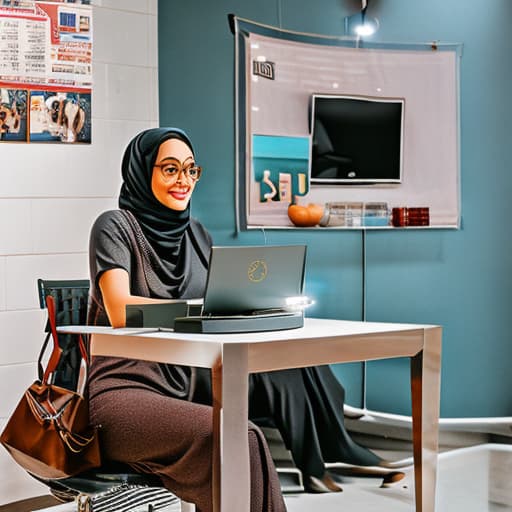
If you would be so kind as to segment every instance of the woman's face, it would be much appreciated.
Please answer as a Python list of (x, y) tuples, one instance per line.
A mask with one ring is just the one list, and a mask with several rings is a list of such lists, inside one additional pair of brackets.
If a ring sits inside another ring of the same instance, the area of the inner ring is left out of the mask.
[[(168, 139), (160, 145), (153, 169), (151, 186), (153, 194), (160, 203), (169, 208), (178, 211), (186, 210), (197, 180), (192, 177), (195, 166), (194, 158), (191, 150), (188, 145), (181, 140), (177, 139)], [(187, 171), (192, 168), (192, 173)]]

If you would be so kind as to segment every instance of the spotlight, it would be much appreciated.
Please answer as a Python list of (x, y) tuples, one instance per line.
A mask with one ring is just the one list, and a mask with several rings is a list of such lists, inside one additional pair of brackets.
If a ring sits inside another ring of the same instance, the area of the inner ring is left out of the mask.
[(355, 26), (354, 31), (355, 35), (360, 36), (370, 36), (374, 34), (378, 29), (378, 25), (377, 20), (366, 19), (363, 23)]
[(367, 18), (366, 13), (368, 6), (368, 0), (362, 0), (362, 7), (361, 11), (351, 16), (345, 17), (345, 34), (350, 36), (365, 37), (373, 35), (377, 31), (379, 26), (377, 18)]

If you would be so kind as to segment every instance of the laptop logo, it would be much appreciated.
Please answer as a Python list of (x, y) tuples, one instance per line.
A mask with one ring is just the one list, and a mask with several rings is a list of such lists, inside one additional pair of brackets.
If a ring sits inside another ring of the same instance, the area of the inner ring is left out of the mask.
[(248, 269), (248, 273), (247, 271), (249, 281), (256, 283), (263, 281), (267, 276), (268, 270), (266, 262), (263, 260), (256, 260), (249, 264)]

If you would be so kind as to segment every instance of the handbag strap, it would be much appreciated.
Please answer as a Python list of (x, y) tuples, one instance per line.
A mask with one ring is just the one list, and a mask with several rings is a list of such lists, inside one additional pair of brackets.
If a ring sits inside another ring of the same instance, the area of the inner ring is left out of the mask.
[[(59, 339), (56, 324), (56, 317), (55, 302), (53, 296), (47, 295), (45, 300), (48, 312), (48, 318), (50, 326), (50, 332), (47, 336), (43, 345), (43, 349), (40, 354), (38, 364), (41, 372), (42, 369), (41, 358), (48, 341), (49, 334), (51, 334), (53, 339), (53, 349), (44, 372), (41, 382), (47, 384), (50, 376), (57, 368), (59, 362), (63, 352), (62, 348), (59, 343)], [(83, 362), (87, 365), (88, 360), (84, 342), (81, 333), (78, 336), (78, 345)]]
[(48, 332), (45, 338), (37, 360), (38, 368), (38, 380), (42, 382), (43, 380), (44, 372), (42, 363), (42, 359), (46, 350), (51, 334), (52, 333)]

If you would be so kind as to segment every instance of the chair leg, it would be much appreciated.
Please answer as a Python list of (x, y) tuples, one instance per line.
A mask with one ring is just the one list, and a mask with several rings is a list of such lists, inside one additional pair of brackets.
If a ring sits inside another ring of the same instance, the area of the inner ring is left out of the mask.
[(181, 504), (181, 512), (195, 512), (195, 505), (184, 501), (182, 499)]

